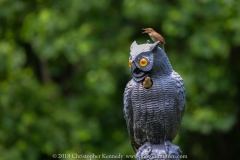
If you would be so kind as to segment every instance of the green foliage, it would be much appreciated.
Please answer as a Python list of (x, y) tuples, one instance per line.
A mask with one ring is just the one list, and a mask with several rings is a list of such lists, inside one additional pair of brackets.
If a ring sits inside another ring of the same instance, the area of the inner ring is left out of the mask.
[(141, 28), (151, 27), (163, 35), (167, 43), (165, 49), (174, 69), (183, 77), (187, 92), (187, 105), (181, 128), (174, 143), (178, 144), (189, 159), (239, 159), (239, 141), (240, 113), (239, 109), (240, 73), (240, 27), (240, 1), (227, 0), (165, 1), (151, 0), (147, 1), (139, 0), (120, 1), (106, 0), (72, 0), (52, 1), (36, 0), (32, 1), (20, 0), (0, 0), (0, 114), (0, 151), (1, 159), (29, 160), (38, 159), (51, 159), (54, 153), (77, 154), (134, 154), (130, 144), (123, 114), (123, 93), (126, 83), (130, 80), (131, 76), (127, 65), (130, 45), (135, 39), (139, 43), (145, 43), (149, 36), (141, 34)]

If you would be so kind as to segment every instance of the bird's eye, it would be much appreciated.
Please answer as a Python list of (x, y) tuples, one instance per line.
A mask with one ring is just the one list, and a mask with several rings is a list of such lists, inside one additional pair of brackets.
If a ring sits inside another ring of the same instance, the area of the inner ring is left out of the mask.
[(148, 64), (148, 60), (146, 58), (142, 58), (142, 60), (141, 58), (139, 62), (142, 67), (144, 67)]
[(132, 60), (129, 60), (128, 64), (130, 68), (132, 65)]

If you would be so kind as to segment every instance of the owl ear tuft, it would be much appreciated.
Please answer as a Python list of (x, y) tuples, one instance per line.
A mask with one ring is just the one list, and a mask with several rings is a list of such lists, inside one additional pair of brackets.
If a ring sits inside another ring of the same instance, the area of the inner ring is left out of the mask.
[(150, 50), (154, 52), (158, 49), (158, 44), (161, 42), (159, 41), (156, 42), (151, 45), (150, 46)]
[(137, 45), (136, 41), (135, 41), (131, 44), (130, 51), (132, 51), (132, 48), (136, 47), (138, 44)]

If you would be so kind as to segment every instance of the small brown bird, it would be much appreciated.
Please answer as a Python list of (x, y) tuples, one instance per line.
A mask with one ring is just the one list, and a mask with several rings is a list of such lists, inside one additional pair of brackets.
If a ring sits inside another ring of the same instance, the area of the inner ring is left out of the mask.
[(158, 33), (151, 28), (143, 28), (141, 29), (145, 31), (141, 34), (146, 33), (148, 33), (151, 38), (154, 42), (159, 41), (160, 41), (161, 45), (162, 43), (162, 48), (164, 51), (164, 44), (166, 44), (164, 38)]

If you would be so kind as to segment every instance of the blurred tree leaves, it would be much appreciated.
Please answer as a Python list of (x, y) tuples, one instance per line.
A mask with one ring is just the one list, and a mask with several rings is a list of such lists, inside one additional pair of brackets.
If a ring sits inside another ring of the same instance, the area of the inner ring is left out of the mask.
[(0, 152), (2, 159), (51, 159), (51, 155), (55, 153), (102, 154), (134, 154), (131, 148), (122, 111), (123, 106), (122, 101), (124, 87), (131, 77), (127, 63), (131, 43), (135, 40), (139, 43), (145, 43), (149, 36), (141, 34), (141, 28), (151, 27), (162, 34), (167, 42), (166, 51), (175, 70), (183, 77), (187, 92), (187, 105), (181, 128), (177, 137), (174, 142), (178, 144), (189, 159), (239, 159), (239, 132), (240, 122), (239, 118), (240, 58), (240, 9), (240, 2), (231, 0), (162, 1), (154, 0), (126, 0), (122, 1), (104, 0), (99, 1), (93, 0), (48, 1), (40, 0), (29, 1), (23, 0), (0, 0), (0, 105), (1, 109)]

